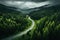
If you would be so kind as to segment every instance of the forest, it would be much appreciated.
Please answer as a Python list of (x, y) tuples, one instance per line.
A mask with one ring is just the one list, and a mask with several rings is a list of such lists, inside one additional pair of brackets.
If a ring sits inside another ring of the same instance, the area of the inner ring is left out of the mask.
[[(60, 5), (55, 5), (57, 6), (53, 6), (39, 10), (31, 12), (32, 13), (28, 14), (31, 18), (33, 20), (34, 20), (35, 23), (33, 29), (29, 31), (29, 32), (24, 35), (20, 37), (15, 38), (12, 40), (60, 40)], [(6, 12), (3, 12), (3, 9), (0, 13), (0, 40), (1, 38), (4, 39), (6, 37), (8, 37), (19, 33), (20, 32), (24, 31), (29, 28), (32, 24), (30, 20), (28, 20), (28, 17), (26, 17), (27, 14), (23, 14), (20, 12), (9, 12), (11, 11), (7, 12), (5, 9)]]
[(18, 14), (16, 13), (6, 13), (0, 12), (0, 39), (3, 38), (13, 35), (25, 30), (26, 29), (31, 25), (31, 21), (27, 18), (26, 17), (26, 16), (19, 13)]
[[(36, 11), (30, 13), (29, 16), (35, 21), (35, 25), (34, 28), (25, 35), (24, 35), (21, 37), (19, 37), (13, 40), (59, 40), (60, 40), (60, 6), (59, 5), (55, 5), (57, 6), (54, 6), (40, 10)], [(23, 39), (23, 38), (24, 38), (25, 39)]]

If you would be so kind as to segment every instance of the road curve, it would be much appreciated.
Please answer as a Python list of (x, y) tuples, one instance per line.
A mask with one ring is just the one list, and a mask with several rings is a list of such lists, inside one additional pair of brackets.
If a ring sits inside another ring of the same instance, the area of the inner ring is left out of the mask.
[(11, 36), (7, 38), (1, 39), (4, 40), (13, 40), (13, 39), (24, 35), (30, 31), (32, 28), (33, 30), (33, 28), (35, 24), (34, 20), (32, 20), (29, 16), (28, 18), (32, 23), (30, 27), (26, 30), (22, 32), (21, 32), (18, 34)]

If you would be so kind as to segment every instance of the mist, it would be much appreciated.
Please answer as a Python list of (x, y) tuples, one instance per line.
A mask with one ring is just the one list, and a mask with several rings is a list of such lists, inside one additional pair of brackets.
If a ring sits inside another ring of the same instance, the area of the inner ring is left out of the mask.
[[(17, 0), (9, 0), (11, 1), (7, 0), (0, 0), (0, 4), (2, 4), (8, 6), (18, 8), (15, 10), (21, 11), (22, 10), (33, 9), (31, 8), (41, 7), (47, 5), (49, 6), (56, 5), (60, 4), (60, 0), (19, 0), (21, 1)], [(25, 12), (24, 10), (23, 12)]]
[(0, 3), (5, 5), (8, 6), (15, 7), (21, 9), (28, 9), (32, 8), (39, 7), (50, 4), (50, 2), (48, 1), (42, 2), (38, 2), (26, 1), (3, 1), (5, 2), (0, 2)]

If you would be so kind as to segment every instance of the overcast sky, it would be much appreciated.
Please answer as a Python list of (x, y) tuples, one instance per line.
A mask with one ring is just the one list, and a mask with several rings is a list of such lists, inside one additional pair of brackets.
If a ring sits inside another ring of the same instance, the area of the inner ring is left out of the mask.
[(46, 5), (59, 4), (60, 4), (60, 0), (19, 0), (21, 1), (17, 0), (19, 1), (15, 0), (0, 0), (0, 4), (3, 4), (7, 6), (15, 7), (19, 9), (28, 9), (32, 8), (39, 7)]
[(47, 1), (45, 0), (0, 0), (1, 1), (32, 1), (36, 2)]

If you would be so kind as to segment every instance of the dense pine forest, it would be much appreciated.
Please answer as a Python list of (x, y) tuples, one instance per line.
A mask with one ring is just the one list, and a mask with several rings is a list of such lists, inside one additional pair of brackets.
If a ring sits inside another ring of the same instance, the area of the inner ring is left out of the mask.
[[(35, 25), (34, 28), (25, 35), (21, 37), (19, 37), (13, 40), (59, 40), (60, 40), (60, 5), (55, 5), (57, 6), (47, 7), (49, 8), (44, 8), (44, 9), (32, 12), (29, 14), (31, 18), (35, 21)], [(23, 38), (24, 38), (25, 39), (23, 39)]]
[(5, 8), (5, 6), (0, 4), (0, 39), (2, 39), (6, 37), (13, 36), (11, 35), (16, 35), (16, 34), (21, 32), (25, 30), (31, 25), (31, 21), (25, 16), (27, 15), (25, 15), (20, 12), (10, 9), (8, 8), (11, 8), (6, 6)]
[[(34, 11), (27, 15), (29, 15), (30, 16), (33, 21), (34, 19), (35, 24), (33, 29), (31, 30), (26, 34), (20, 37), (18, 37), (12, 40), (60, 40), (60, 5), (55, 5), (57, 6), (53, 6), (46, 8), (43, 9), (43, 8), (40, 10)], [(15, 12), (17, 11), (14, 12), (9, 11), (8, 13), (6, 9), (4, 13), (3, 10), (0, 12), (0, 40), (2, 38), (3, 40), (3, 38), (17, 34), (20, 32), (25, 31), (23, 30), (29, 29), (27, 28), (31, 25), (31, 21), (27, 19), (29, 18), (26, 17), (26, 13), (25, 15), (20, 12)]]

